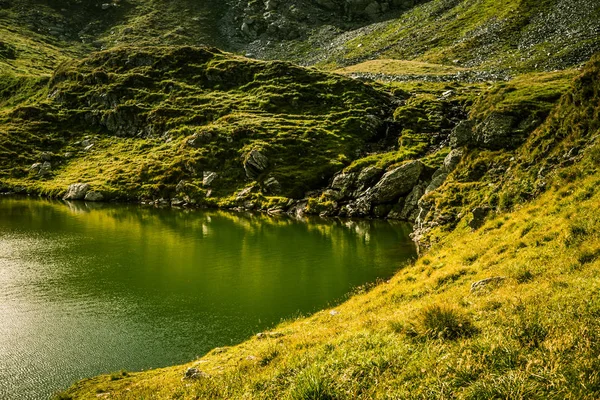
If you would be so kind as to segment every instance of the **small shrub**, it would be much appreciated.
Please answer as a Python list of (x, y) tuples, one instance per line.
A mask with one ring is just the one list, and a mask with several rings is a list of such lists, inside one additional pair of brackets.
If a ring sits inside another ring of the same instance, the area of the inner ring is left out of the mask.
[(525, 283), (529, 282), (533, 280), (535, 276), (530, 270), (524, 267), (520, 267), (516, 272), (515, 274), (515, 278), (519, 284), (524, 283)]
[(467, 337), (474, 335), (477, 331), (469, 317), (457, 309), (445, 306), (434, 305), (424, 309), (421, 313), (420, 320), (423, 330), (423, 334), (429, 338), (438, 339), (454, 340)]
[(293, 400), (333, 400), (341, 398), (330, 379), (325, 376), (323, 371), (312, 367), (311, 369), (303, 371), (296, 379), (291, 391), (289, 398)]
[(514, 335), (521, 345), (525, 347), (538, 348), (546, 338), (548, 334), (548, 330), (542, 322), (538, 314), (528, 315), (521, 314), (515, 330)]
[(110, 376), (110, 380), (113, 381), (119, 380), (129, 376), (129, 374), (127, 371), (123, 370), (121, 370), (121, 371), (113, 373)]
[(402, 322), (398, 321), (390, 321), (388, 324), (391, 330), (395, 333), (401, 333), (405, 332), (405, 326)]
[(521, 230), (520, 237), (522, 238), (528, 234), (536, 225), (536, 223), (530, 222), (525, 225), (525, 227)]
[(477, 254), (471, 254), (473, 255), (466, 256), (464, 259), (465, 264), (470, 265), (474, 263), (479, 257), (479, 255)]
[(437, 278), (436, 283), (437, 287), (443, 286), (443, 285), (457, 281), (458, 279), (466, 274), (467, 274), (467, 270), (463, 269), (460, 270)]
[(578, 257), (578, 262), (582, 265), (584, 265), (592, 262), (596, 260), (600, 255), (600, 249), (591, 250), (587, 249), (582, 251), (581, 252)]
[(568, 247), (580, 242), (589, 234), (588, 229), (582, 221), (577, 221), (569, 226), (565, 240), (565, 245)]
[(269, 347), (267, 350), (262, 353), (259, 361), (259, 365), (264, 367), (271, 363), (274, 359), (278, 357), (280, 353), (278, 349), (274, 347)]

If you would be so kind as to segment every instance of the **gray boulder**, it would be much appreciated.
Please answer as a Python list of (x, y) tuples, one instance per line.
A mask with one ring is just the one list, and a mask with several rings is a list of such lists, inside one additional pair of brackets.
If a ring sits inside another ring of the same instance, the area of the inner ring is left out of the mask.
[(488, 278), (475, 282), (471, 285), (470, 292), (473, 293), (477, 292), (485, 288), (492, 286), (498, 286), (506, 280), (506, 277), (500, 276), (496, 276), (498, 277), (494, 277)]
[(429, 193), (437, 189), (442, 186), (449, 174), (445, 171), (444, 167), (442, 167), (436, 171), (433, 176), (431, 181), (425, 190), (425, 194)]
[(370, 198), (373, 203), (376, 204), (391, 202), (397, 199), (401, 196), (406, 195), (411, 192), (418, 180), (424, 168), (424, 164), (419, 161), (410, 161), (385, 173), (379, 182), (373, 188)]
[(39, 174), (42, 175), (46, 175), (50, 173), (52, 168), (52, 166), (50, 162), (46, 161), (44, 162), (43, 162), (39, 170)]
[(458, 164), (462, 158), (463, 151), (459, 149), (454, 149), (445, 157), (443, 165), (435, 172), (430, 183), (425, 190), (425, 194), (429, 193), (437, 189), (442, 186), (445, 181), (450, 173), (455, 170)]
[(203, 186), (208, 187), (213, 183), (218, 176), (219, 175), (215, 172), (211, 171), (204, 171), (203, 174), (203, 183), (202, 181)]
[(454, 171), (458, 164), (461, 160), (463, 156), (463, 151), (459, 149), (452, 149), (449, 154), (445, 157), (443, 165), (445, 169), (445, 172), (450, 173)]
[(266, 194), (269, 194), (274, 195), (280, 193), (281, 189), (281, 185), (277, 179), (273, 177), (270, 177), (264, 181), (263, 184), (264, 190)]
[(204, 372), (199, 370), (196, 368), (191, 367), (186, 370), (182, 379), (183, 380), (194, 380), (204, 378), (208, 378), (211, 376), (210, 375)]
[(472, 120), (463, 121), (456, 126), (451, 133), (450, 138), (450, 146), (454, 148), (465, 146), (472, 148), (481, 148), (493, 150), (508, 149), (514, 149), (524, 142), (527, 136), (539, 123), (533, 119), (520, 122), (513, 116), (494, 112), (478, 123)]
[(418, 203), (420, 198), (425, 194), (425, 184), (419, 184), (414, 186), (413, 190), (407, 195), (404, 202), (404, 206), (400, 214), (400, 219), (407, 221), (414, 222), (417, 218), (419, 211)]
[(267, 157), (263, 155), (260, 151), (254, 149), (249, 152), (246, 156), (244, 160), (244, 169), (248, 178), (252, 179), (256, 179), (259, 175), (267, 169), (269, 165), (269, 161)]
[(514, 135), (513, 134), (513, 128), (516, 122), (514, 117), (502, 114), (492, 113), (480, 124), (475, 128), (477, 137), (477, 144), (481, 147), (493, 150), (515, 148), (522, 140)]
[(380, 179), (384, 172), (384, 170), (380, 168), (374, 166), (370, 166), (363, 169), (360, 173), (356, 181), (357, 191), (361, 192), (365, 191), (368, 187), (370, 187), (374, 184)]
[(452, 148), (458, 148), (458, 147), (474, 145), (476, 141), (474, 132), (475, 122), (471, 120), (464, 120), (457, 124), (452, 131), (449, 138), (449, 143)]
[(85, 195), (84, 199), (85, 201), (94, 202), (99, 202), (105, 199), (104, 198), (102, 194), (102, 193), (95, 191), (88, 191)]
[(30, 168), (30, 170), (34, 172), (35, 174), (44, 176), (45, 175), (49, 174), (51, 172), (52, 166), (50, 162), (44, 161), (46, 162), (41, 163), (37, 163), (33, 164)]
[(344, 172), (338, 174), (334, 177), (330, 187), (339, 194), (336, 196), (340, 199), (346, 197), (350, 195), (355, 183), (356, 177), (356, 173), (342, 173)]
[(63, 200), (83, 200), (89, 190), (90, 185), (86, 183), (78, 183), (74, 184), (71, 184), (68, 188), (67, 192), (63, 198)]
[(365, 195), (360, 197), (355, 200), (351, 201), (343, 207), (342, 214), (351, 217), (362, 217), (370, 215), (373, 204), (371, 200), (368, 191)]

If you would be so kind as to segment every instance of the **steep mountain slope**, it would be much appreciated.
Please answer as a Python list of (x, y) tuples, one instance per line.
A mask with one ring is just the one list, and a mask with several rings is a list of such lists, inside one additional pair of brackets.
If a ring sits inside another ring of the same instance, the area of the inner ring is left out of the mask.
[[(59, 398), (91, 398), (98, 395), (121, 399), (146, 398), (271, 398), (307, 399), (358, 398), (457, 398), (462, 399), (535, 398), (594, 399), (600, 395), (599, 298), (600, 241), (598, 208), (600, 201), (598, 166), (600, 158), (600, 57), (593, 58), (546, 120), (517, 151), (502, 187), (520, 186), (524, 177), (534, 177), (534, 162), (548, 171), (533, 178), (549, 190), (512, 212), (493, 214), (475, 230), (468, 226), (469, 218), (465, 215), (454, 232), (446, 236), (415, 264), (404, 267), (393, 279), (356, 296), (333, 310), (322, 311), (309, 318), (289, 321), (238, 346), (217, 349), (191, 364), (153, 371), (97, 377), (77, 383)], [(482, 156), (479, 151), (466, 149), (469, 156), (459, 163), (457, 171), (472, 171), (471, 159)]]
[[(302, 63), (315, 63), (327, 67), (351, 65), (374, 58), (416, 60), (449, 65), (509, 71), (553, 70), (560, 69), (587, 61), (594, 53), (600, 50), (598, 35), (600, 31), (600, 5), (594, 0), (512, 0), (508, 1), (486, 0), (433, 0), (425, 2), (411, 2), (414, 6), (390, 13), (377, 14), (381, 22), (368, 24), (358, 29), (342, 29), (334, 25), (324, 26), (307, 34), (307, 38), (282, 42), (267, 31), (264, 38), (250, 45), (252, 53), (265, 57), (283, 57)], [(369, 4), (380, 4), (379, 9), (385, 9), (390, 2), (374, 1)], [(272, 11), (265, 15), (265, 20), (274, 19)]]
[(317, 64), (329, 68), (351, 65), (376, 58), (426, 61), (456, 66), (507, 71), (523, 71), (560, 69), (584, 62), (600, 49), (598, 37), (600, 30), (600, 6), (595, 0), (509, 0), (296, 0), (285, 2), (276, 1), (218, 0), (122, 0), (111, 2), (92, 0), (3, 0), (0, 4), (0, 30), (3, 39), (0, 48), (0, 70), (36, 71), (53, 69), (63, 58), (97, 50), (125, 46), (169, 45), (210, 45), (260, 58), (289, 60), (305, 65)]

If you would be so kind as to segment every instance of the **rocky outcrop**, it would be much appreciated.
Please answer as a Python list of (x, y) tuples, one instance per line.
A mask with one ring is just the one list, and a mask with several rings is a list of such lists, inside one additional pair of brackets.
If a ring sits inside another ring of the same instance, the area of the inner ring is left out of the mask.
[(88, 191), (85, 195), (84, 200), (90, 202), (99, 202), (104, 200), (104, 198), (103, 194), (97, 191)]
[(463, 151), (458, 149), (452, 149), (449, 154), (445, 157), (443, 165), (433, 174), (431, 181), (425, 190), (425, 194), (433, 191), (437, 189), (442, 186), (449, 174), (454, 171), (454, 170), (460, 161), (463, 155)]
[(393, 201), (401, 196), (408, 194), (413, 188), (417, 182), (424, 168), (423, 162), (418, 161), (411, 161), (391, 170), (383, 175), (381, 179), (373, 188), (369, 196), (372, 203), (377, 204), (387, 203)]
[(251, 179), (255, 179), (268, 168), (269, 164), (268, 158), (259, 151), (255, 149), (253, 149), (245, 156), (243, 165), (247, 177)]
[[(387, 218), (415, 222), (419, 212), (418, 201), (425, 194), (425, 190), (431, 181), (431, 168), (426, 167), (421, 161), (413, 160), (391, 167), (386, 171), (376, 166), (368, 166), (359, 171), (346, 172), (342, 171), (333, 178), (330, 185), (324, 190), (318, 201), (320, 205), (320, 214), (330, 216)], [(295, 203), (291, 210), (293, 214), (300, 214), (305, 212), (309, 202), (305, 200)]]
[(474, 120), (467, 120), (460, 123), (454, 128), (450, 136), (450, 146), (454, 148), (464, 147), (473, 148), (480, 148), (494, 150), (509, 149), (514, 149), (523, 144), (531, 132), (543, 121), (532, 115), (520, 120), (517, 116), (493, 112), (480, 121)]
[(304, 0), (287, 1), (275, 0), (257, 1), (237, 0), (232, 2), (232, 8), (225, 19), (231, 27), (225, 30), (237, 32), (237, 36), (245, 41), (292, 40), (305, 37), (316, 27), (323, 25), (342, 25), (346, 27), (357, 27), (380, 19), (387, 13), (391, 11), (408, 9), (427, 0), (318, 0), (314, 1)]
[(62, 200), (83, 200), (90, 188), (90, 185), (86, 183), (77, 183), (69, 186), (67, 191)]

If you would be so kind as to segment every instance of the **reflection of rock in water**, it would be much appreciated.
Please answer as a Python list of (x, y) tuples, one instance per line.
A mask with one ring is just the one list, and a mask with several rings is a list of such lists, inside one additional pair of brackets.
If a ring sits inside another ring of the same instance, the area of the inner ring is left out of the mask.
[(111, 206), (105, 203), (90, 202), (72, 201), (63, 201), (62, 204), (64, 204), (68, 207), (71, 212), (76, 214), (87, 213), (93, 210), (106, 209)]
[(69, 209), (72, 213), (79, 214), (86, 213), (90, 211), (89, 209), (84, 202), (65, 201), (62, 203), (66, 204)]

